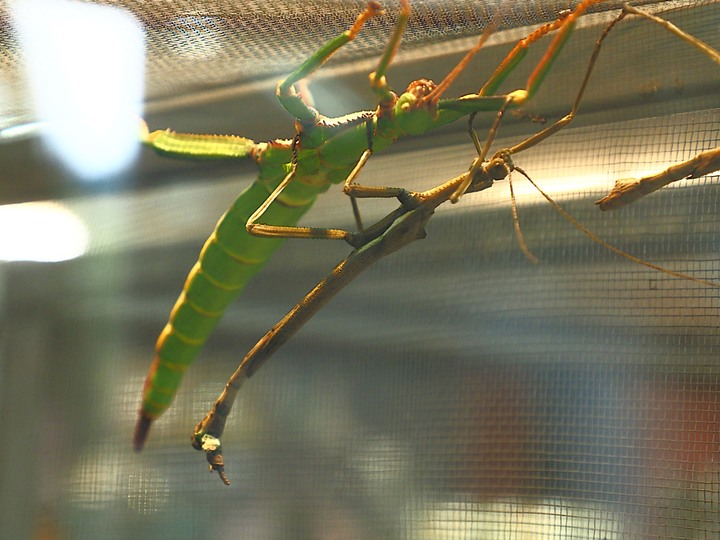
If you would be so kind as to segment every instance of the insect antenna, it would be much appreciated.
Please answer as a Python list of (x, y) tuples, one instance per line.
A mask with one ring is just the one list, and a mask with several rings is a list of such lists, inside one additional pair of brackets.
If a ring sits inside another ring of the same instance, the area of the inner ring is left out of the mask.
[(674, 277), (694, 282), (716, 288), (720, 288), (720, 283), (701, 279), (657, 265), (626, 252), (602, 239), (588, 229), (569, 213), (558, 203), (553, 199), (534, 182), (524, 170), (519, 167), (514, 167), (514, 169), (524, 176), (532, 185), (551, 205), (558, 213), (593, 241), (599, 245), (633, 262)]
[(511, 205), (513, 223), (516, 237), (521, 250), (528, 260), (536, 265), (539, 261), (538, 257), (533, 254), (526, 243), (519, 220), (517, 202), (514, 191), (512, 180), (512, 172), (507, 176), (510, 193)]

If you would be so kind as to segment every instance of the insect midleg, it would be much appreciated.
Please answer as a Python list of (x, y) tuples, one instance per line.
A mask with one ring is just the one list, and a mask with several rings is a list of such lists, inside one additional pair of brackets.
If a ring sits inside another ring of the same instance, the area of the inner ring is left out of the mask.
[[(246, 229), (253, 235), (271, 238), (294, 238), (344, 240), (353, 246), (357, 246), (359, 235), (346, 229), (271, 225), (257, 222), (275, 200), (289, 184), (294, 176), (297, 163), (294, 157), (291, 171), (272, 193), (247, 220)], [(372, 140), (369, 127), (368, 128), (368, 147), (344, 181), (344, 190), (351, 198), (356, 197), (390, 198), (395, 197), (407, 208), (417, 206), (417, 195), (403, 188), (383, 187), (369, 187), (356, 184), (355, 180), (372, 153)], [(360, 223), (359, 214), (353, 204), (356, 221)], [(367, 126), (371, 126), (369, 119)]]
[(325, 239), (345, 239), (347, 235), (345, 230), (294, 226), (269, 225), (257, 222), (265, 213), (272, 204), (288, 186), (295, 176), (297, 171), (297, 145), (301, 136), (297, 135), (293, 143), (293, 155), (291, 165), (291, 169), (285, 177), (272, 192), (247, 219), (246, 226), (247, 232), (255, 236), (270, 238), (302, 238)]

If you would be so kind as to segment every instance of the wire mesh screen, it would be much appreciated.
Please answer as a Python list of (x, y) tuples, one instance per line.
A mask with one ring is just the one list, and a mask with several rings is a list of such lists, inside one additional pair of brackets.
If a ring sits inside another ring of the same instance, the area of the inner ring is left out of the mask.
[[(132, 191), (73, 197), (64, 201), (92, 230), (90, 254), (56, 264), (11, 263), (0, 266), (2, 363), (0, 399), (7, 443), (0, 448), (0, 510), (4, 533), (14, 538), (472, 539), (706, 539), (720, 537), (720, 300), (718, 289), (641, 266), (592, 241), (555, 211), (518, 173), (512, 179), (524, 241), (540, 262), (532, 265), (517, 245), (507, 180), (439, 208), (427, 227), (428, 237), (379, 262), (354, 281), (244, 385), (222, 438), (230, 488), (223, 485), (189, 444), (191, 434), (246, 351), (351, 249), (340, 242), (289, 240), (228, 311), (197, 361), (187, 372), (173, 406), (154, 426), (146, 450), (134, 454), (130, 440), (154, 343), (207, 234), (236, 195), (254, 179), (252, 168), (202, 165), (164, 171), (185, 181)], [(720, 207), (717, 172), (670, 187), (614, 212), (600, 212), (592, 202), (606, 194), (616, 179), (649, 174), (718, 146), (720, 70), (707, 56), (647, 20), (628, 20), (614, 30), (603, 49), (575, 123), (513, 158), (515, 163), (582, 224), (609, 243), (640, 258), (697, 279), (720, 281)], [(353, 20), (363, 3), (292, 4), (277, 12), (267, 2), (240, 6), (254, 24), (244, 23), (236, 4), (193, 4), (173, 12), (185, 22), (150, 38), (150, 73), (166, 73), (149, 83), (151, 127), (230, 132), (259, 139), (292, 135), (291, 119), (269, 105), (274, 89), (260, 82), (257, 99), (242, 90), (248, 82), (227, 73), (257, 67), (253, 80), (276, 71), (258, 60), (307, 42), (279, 71), (287, 69)], [(476, 91), (516, 40), (566, 7), (550, 3), (416, 2), (408, 49), (387, 77), (397, 87), (425, 75), (439, 79), (475, 41), (480, 28), (499, 10), (503, 28), (449, 92), (455, 95)], [(464, 172), (477, 154), (462, 122), (437, 134), (396, 143), (399, 150), (375, 154), (362, 172), (363, 183), (427, 189)], [(585, 16), (535, 99), (501, 125), (493, 148), (512, 146), (566, 114), (575, 98), (595, 41), (616, 10)], [(396, 5), (389, 5), (389, 21), (374, 21), (357, 53), (333, 63), (310, 84), (317, 106), (338, 114), (372, 106), (366, 78), (390, 30)], [(720, 7), (717, 3), (662, 2), (645, 7), (717, 48)], [(303, 224), (352, 228), (352, 211), (336, 187), (321, 196)], [(204, 38), (220, 20), (233, 33), (258, 32), (250, 54)], [(520, 88), (544, 51), (544, 43), (532, 52), (504, 87)], [(315, 21), (299, 35), (292, 26), (276, 47), (279, 19), (292, 20), (297, 9)], [(152, 36), (169, 18), (129, 2)], [(368, 224), (395, 206), (392, 201), (360, 201)], [(191, 56), (212, 45), (224, 51), (220, 68)], [(480, 114), (474, 123), (483, 140), (495, 115)], [(189, 49), (178, 68), (172, 51)], [(221, 78), (219, 83), (197, 75), (205, 70)]]

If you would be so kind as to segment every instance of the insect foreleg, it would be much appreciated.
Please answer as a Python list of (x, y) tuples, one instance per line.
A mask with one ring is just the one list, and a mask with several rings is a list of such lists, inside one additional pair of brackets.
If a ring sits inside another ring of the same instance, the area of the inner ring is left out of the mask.
[[(535, 95), (561, 52), (568, 39), (574, 30), (577, 19), (592, 5), (603, 2), (605, 0), (584, 0), (578, 4), (572, 12), (563, 12), (558, 19), (539, 28), (518, 43), (503, 60), (490, 78), (483, 86), (478, 93), (469, 95), (456, 99), (439, 100), (438, 108), (470, 113), (485, 110), (496, 110), (509, 97), (513, 98), (511, 106), (516, 107), (521, 106)], [(529, 77), (524, 88), (516, 90), (505, 95), (496, 95), (497, 91), (502, 82), (507, 78), (524, 57), (531, 44), (552, 31), (557, 31), (546, 52)]]
[(604, 41), (615, 26), (626, 17), (627, 13), (623, 11), (607, 25), (603, 32), (596, 42), (592, 53), (582, 82), (571, 109), (569, 113), (548, 127), (544, 129), (520, 143), (508, 149), (511, 154), (520, 152), (536, 145), (562, 129), (572, 122), (576, 115), (595, 66)]
[(386, 46), (382, 56), (375, 71), (369, 75), (371, 88), (377, 96), (382, 116), (384, 108), (390, 107), (394, 102), (396, 97), (387, 84), (386, 75), (389, 66), (396, 54), (400, 44), (401, 39), (411, 12), (410, 6), (408, 0), (401, 0), (401, 9), (393, 32)]

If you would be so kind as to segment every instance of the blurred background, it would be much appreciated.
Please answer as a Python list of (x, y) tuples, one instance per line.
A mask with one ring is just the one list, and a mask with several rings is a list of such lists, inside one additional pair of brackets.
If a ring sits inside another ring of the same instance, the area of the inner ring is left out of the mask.
[[(292, 118), (275, 102), (274, 84), (323, 43), (349, 26), (365, 3), (341, 0), (306, 3), (209, 1), (25, 2), (0, 5), (0, 407), (5, 437), (0, 450), (0, 519), (3, 539), (182, 539), (215, 537), (265, 539), (525, 539), (714, 538), (720, 535), (720, 305), (719, 290), (632, 264), (593, 242), (567, 222), (519, 175), (514, 178), (521, 229), (540, 264), (529, 263), (516, 244), (507, 181), (441, 209), (428, 225), (428, 237), (378, 263), (343, 291), (243, 387), (222, 440), (230, 488), (224, 486), (190, 445), (190, 435), (248, 349), (350, 250), (343, 243), (289, 240), (230, 309), (185, 379), (173, 406), (156, 424), (143, 454), (132, 452), (131, 436), (154, 343), (206, 237), (224, 211), (256, 175), (253, 163), (175, 161), (136, 147), (137, 116), (142, 114), (152, 129), (239, 134), (259, 141), (293, 136)], [(720, 68), (699, 51), (647, 21), (632, 19), (620, 24), (607, 39), (576, 122), (544, 143), (515, 157), (514, 161), (582, 223), (605, 240), (641, 258), (702, 279), (720, 281), (720, 227), (718, 174), (680, 183), (621, 210), (602, 214), (594, 204), (620, 178), (649, 174), (718, 145), (720, 126)], [(421, 76), (440, 81), (495, 16), (500, 28), (447, 95), (475, 92), (517, 40), (574, 3), (553, 1), (413, 1), (413, 17), (387, 81), (398, 91)], [(362, 173), (362, 183), (425, 189), (466, 171), (475, 153), (463, 120), (426, 136), (401, 141), (372, 159)], [(583, 17), (537, 97), (502, 125), (496, 149), (518, 142), (569, 111), (597, 38), (620, 4), (607, 2)], [(374, 108), (367, 81), (394, 23), (399, 4), (386, 2), (387, 16), (370, 21), (359, 37), (313, 77), (310, 85), (317, 107), (328, 116)], [(644, 6), (718, 49), (720, 5), (716, 2), (645, 2)], [(337, 187), (320, 197), (303, 224), (352, 228), (350, 205)], [(547, 40), (535, 46), (502, 88), (519, 89), (546, 48)], [(393, 202), (361, 201), (367, 222), (386, 214)], [(475, 120), (482, 138), (494, 116), (490, 112)]]

